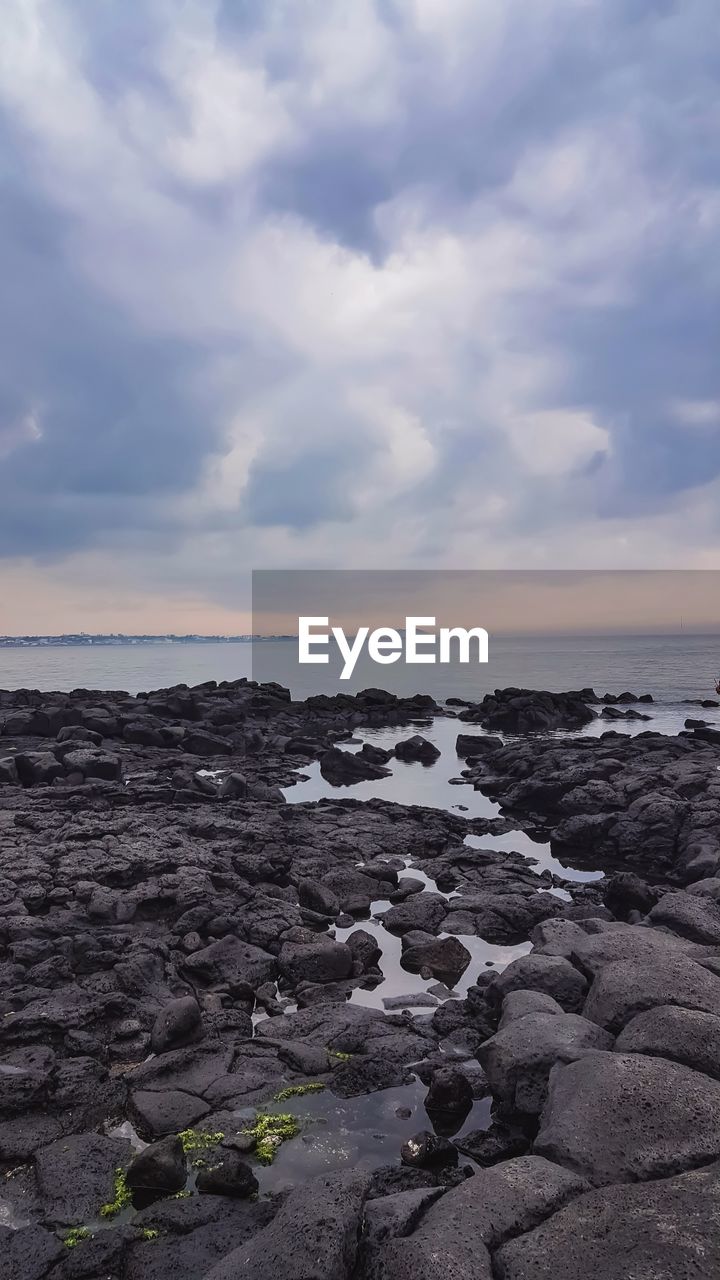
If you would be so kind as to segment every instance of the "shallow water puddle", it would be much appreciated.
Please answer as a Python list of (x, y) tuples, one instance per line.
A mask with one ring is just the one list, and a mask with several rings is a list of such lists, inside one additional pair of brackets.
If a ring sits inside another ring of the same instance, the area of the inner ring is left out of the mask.
[[(262, 1191), (274, 1191), (292, 1186), (334, 1169), (351, 1168), (370, 1170), (384, 1165), (397, 1163), (401, 1146), (420, 1130), (433, 1128), (424, 1106), (427, 1089), (418, 1079), (408, 1084), (349, 1099), (338, 1098), (328, 1091), (283, 1102), (276, 1109), (296, 1115), (302, 1127), (298, 1137), (283, 1144), (271, 1165), (254, 1167)], [(490, 1124), (491, 1099), (487, 1097), (474, 1103), (472, 1109), (458, 1127), (457, 1134), (485, 1128)]]

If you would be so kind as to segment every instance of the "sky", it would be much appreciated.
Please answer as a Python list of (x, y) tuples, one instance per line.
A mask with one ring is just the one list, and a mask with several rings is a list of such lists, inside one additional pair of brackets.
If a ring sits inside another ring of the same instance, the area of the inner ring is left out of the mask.
[(2, 0), (0, 90), (0, 633), (96, 630), (217, 632), (247, 629), (252, 568), (720, 568), (720, 182), (719, 7), (716, 0), (140, 0)]

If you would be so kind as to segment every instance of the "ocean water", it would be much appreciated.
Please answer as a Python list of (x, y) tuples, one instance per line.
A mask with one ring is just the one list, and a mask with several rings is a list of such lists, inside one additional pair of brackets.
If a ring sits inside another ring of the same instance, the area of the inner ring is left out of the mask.
[(69, 690), (73, 688), (122, 689), (132, 693), (179, 683), (195, 684), (209, 679), (230, 680), (253, 675), (253, 652), (255, 648), (255, 675), (289, 684), (295, 697), (302, 698), (315, 693), (354, 692), (369, 686), (381, 686), (400, 693), (426, 692), (441, 700), (451, 696), (479, 699), (488, 691), (509, 685), (562, 690), (591, 686), (597, 691), (651, 693), (659, 704), (673, 704), (692, 699), (714, 697), (714, 683), (720, 670), (720, 636), (684, 635), (655, 636), (490, 636), (490, 659), (487, 665), (394, 665), (381, 667), (362, 656), (349, 681), (338, 681), (337, 664), (297, 666), (293, 642), (272, 641), (256, 646), (248, 644), (175, 644), (70, 648), (62, 647), (0, 649), (0, 688), (34, 688), (44, 690)]

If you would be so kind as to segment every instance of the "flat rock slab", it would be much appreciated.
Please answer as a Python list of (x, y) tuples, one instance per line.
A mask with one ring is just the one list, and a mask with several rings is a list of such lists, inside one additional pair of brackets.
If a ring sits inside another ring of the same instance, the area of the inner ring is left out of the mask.
[(550, 1074), (549, 1094), (533, 1150), (584, 1175), (594, 1186), (667, 1177), (720, 1156), (720, 1083), (679, 1064), (643, 1055), (597, 1052), (566, 1066), (555, 1066)]
[(127, 1165), (132, 1154), (130, 1143), (125, 1140), (84, 1133), (60, 1139), (38, 1153), (35, 1160), (35, 1171), (39, 1197), (43, 1203), (45, 1215), (49, 1222), (75, 1227), (96, 1218), (103, 1204), (113, 1201), (116, 1170)]
[(577, 1198), (536, 1229), (504, 1245), (494, 1256), (494, 1273), (497, 1280), (617, 1280), (625, 1276), (640, 1280), (708, 1280), (720, 1274), (720, 1165), (716, 1164), (672, 1178), (641, 1185), (602, 1188)]
[(363, 1209), (370, 1183), (369, 1176), (353, 1173), (317, 1178), (294, 1190), (269, 1226), (245, 1245), (229, 1254), (222, 1262), (206, 1274), (205, 1280), (348, 1280), (355, 1266)]

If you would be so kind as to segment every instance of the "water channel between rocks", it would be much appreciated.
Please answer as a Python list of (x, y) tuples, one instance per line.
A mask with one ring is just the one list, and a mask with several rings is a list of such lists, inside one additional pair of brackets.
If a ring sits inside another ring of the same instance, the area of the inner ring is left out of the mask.
[[(347, 1166), (369, 1168), (397, 1161), (401, 1145), (420, 1129), (432, 1127), (424, 1106), (427, 1087), (416, 1077), (412, 1083), (345, 1100), (328, 1091), (291, 1100), (276, 1109), (289, 1110), (301, 1119), (303, 1130), (299, 1140), (283, 1144), (272, 1166), (256, 1172), (263, 1190), (285, 1187), (329, 1169)], [(442, 753), (431, 766), (390, 760), (391, 777), (344, 787), (332, 786), (321, 776), (319, 762), (299, 769), (299, 783), (284, 790), (290, 804), (346, 797), (365, 801), (376, 797), (407, 805), (415, 804), (440, 809), (468, 818), (498, 818), (499, 806), (457, 778), (465, 763), (456, 755), (455, 744), (460, 725), (456, 719), (439, 717), (428, 723), (357, 730), (354, 742), (340, 744), (343, 749), (357, 752), (364, 741), (387, 748), (416, 731), (434, 743)], [(393, 905), (387, 898), (372, 901), (368, 918), (356, 919), (350, 927), (329, 930), (341, 942), (359, 927), (373, 935), (382, 953), (379, 965), (384, 979), (373, 988), (355, 987), (349, 1003), (390, 1012), (405, 1011), (422, 1021), (443, 1001), (431, 993), (438, 983), (401, 968), (401, 938), (387, 930), (379, 916)], [(586, 882), (601, 878), (602, 872), (569, 869), (551, 856), (549, 844), (534, 842), (525, 832), (518, 830), (499, 835), (466, 836), (465, 843), (472, 847), (520, 853), (539, 876), (545, 870), (571, 881)], [(513, 945), (494, 945), (475, 935), (455, 935), (470, 953), (471, 961), (446, 998), (463, 998), (486, 966), (498, 970), (532, 949), (529, 940)], [(477, 1100), (455, 1136), (487, 1127), (490, 1122), (490, 1097)], [(433, 878), (408, 859), (399, 879), (421, 880), (426, 891), (450, 900), (459, 894), (441, 892)], [(449, 1064), (460, 1055), (451, 1043), (440, 1043)], [(537, 892), (552, 892), (568, 898), (563, 889), (547, 889), (539, 884)]]

